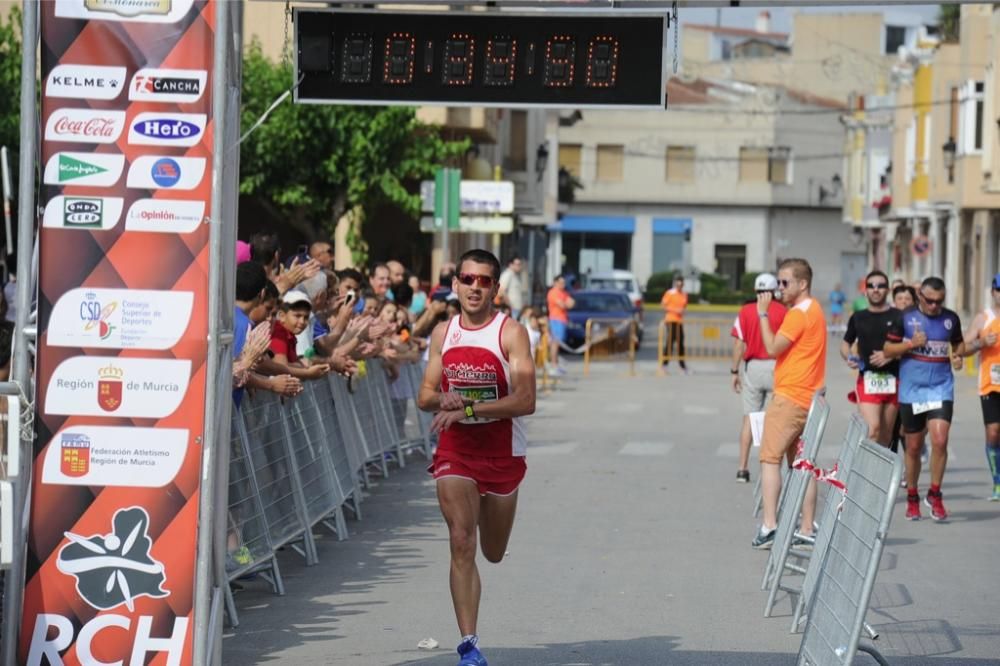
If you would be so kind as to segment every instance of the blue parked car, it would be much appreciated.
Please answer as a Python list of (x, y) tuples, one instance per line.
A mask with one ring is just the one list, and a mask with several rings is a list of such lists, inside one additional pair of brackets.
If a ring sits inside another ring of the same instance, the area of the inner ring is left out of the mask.
[(570, 293), (576, 305), (567, 312), (569, 320), (565, 344), (574, 353), (583, 353), (586, 332), (585, 327), (588, 319), (618, 319), (629, 320), (617, 325), (609, 322), (597, 322), (593, 324), (592, 334), (594, 338), (606, 338), (608, 327), (614, 327), (614, 336), (627, 344), (631, 321), (636, 321), (639, 343), (642, 339), (642, 323), (641, 314), (637, 314), (634, 306), (626, 292), (605, 290), (582, 290)]

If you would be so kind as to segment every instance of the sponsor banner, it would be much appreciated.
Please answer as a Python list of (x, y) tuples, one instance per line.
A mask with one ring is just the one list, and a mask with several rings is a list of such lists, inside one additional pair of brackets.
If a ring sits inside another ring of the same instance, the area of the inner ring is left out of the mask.
[(55, 16), (61, 18), (86, 19), (100, 21), (146, 22), (153, 23), (177, 23), (191, 10), (194, 0), (55, 0)]
[(45, 96), (52, 98), (111, 100), (117, 98), (125, 88), (127, 68), (116, 66), (106, 66), (65, 64), (56, 66), (49, 75), (46, 82)]
[(168, 350), (179, 342), (190, 321), (194, 296), (193, 292), (88, 288), (77, 288), (67, 292), (56, 302), (49, 319), (46, 342), (49, 346), (86, 348)]
[(129, 130), (128, 143), (136, 145), (175, 146), (188, 147), (193, 146), (201, 141), (207, 118), (205, 114), (147, 112), (138, 114), (133, 120)]
[(40, 6), (41, 158), (44, 165), (40, 201), (47, 202), (38, 240), (38, 340), (34, 378), (38, 390), (31, 498), (27, 560), (17, 664), (148, 664), (192, 666), (196, 600), (211, 592), (200, 588), (196, 568), (203, 447), (208, 332), (207, 299), (211, 264), (206, 212), (211, 208), (210, 177), (214, 149), (207, 135), (214, 111), (208, 73), (213, 70), (217, 0), (45, 0)]
[(103, 153), (56, 152), (48, 161), (44, 171), (43, 182), (47, 185), (109, 187), (114, 186), (120, 179), (124, 167), (125, 155)]
[(205, 205), (204, 201), (159, 199), (145, 198), (134, 202), (127, 213), (125, 227), (127, 231), (135, 231), (165, 233), (189, 233), (195, 231), (205, 220)]
[(153, 155), (146, 155), (138, 158), (131, 164), (127, 179), (127, 187), (139, 189), (158, 189), (191, 190), (197, 187), (202, 181), (206, 167), (206, 158), (157, 156)]
[(174, 413), (181, 404), (190, 379), (191, 361), (184, 359), (155, 359), (79, 356), (65, 360), (55, 369), (48, 385), (44, 410), (47, 414), (127, 417), (140, 418), (164, 418)]
[(59, 196), (52, 198), (44, 207), (43, 226), (49, 228), (92, 230), (109, 230), (117, 225), (123, 209), (123, 199), (119, 197)]
[(176, 477), (187, 451), (189, 431), (185, 429), (83, 425), (66, 428), (58, 432), (48, 444), (42, 468), (42, 484), (65, 485), (157, 488), (165, 486)]
[(114, 143), (122, 134), (125, 123), (125, 112), (75, 108), (62, 108), (55, 111), (50, 115), (46, 124), (45, 139), (54, 142), (64, 142), (102, 144)]
[(199, 101), (206, 89), (207, 79), (207, 70), (146, 68), (137, 71), (131, 81), (129, 88), (129, 101), (192, 103)]

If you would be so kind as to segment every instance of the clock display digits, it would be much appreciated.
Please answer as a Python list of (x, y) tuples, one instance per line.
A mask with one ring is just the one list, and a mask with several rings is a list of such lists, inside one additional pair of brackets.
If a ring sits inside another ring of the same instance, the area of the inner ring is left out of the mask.
[(383, 79), (385, 83), (393, 85), (403, 85), (412, 83), (414, 74), (416, 40), (410, 32), (396, 32), (386, 37), (383, 65)]
[(610, 88), (615, 86), (617, 82), (619, 51), (619, 43), (617, 39), (608, 35), (599, 35), (591, 39), (588, 46), (586, 71), (585, 76), (586, 86), (593, 88)]
[(345, 38), (343, 46), (341, 81), (345, 83), (365, 84), (371, 81), (373, 39), (370, 33), (351, 33)]
[(566, 35), (556, 35), (549, 38), (546, 43), (544, 58), (544, 87), (567, 88), (573, 85), (575, 78), (576, 43), (572, 36)]
[(484, 82), (486, 86), (495, 87), (509, 87), (514, 85), (516, 72), (517, 40), (508, 35), (496, 35), (487, 40), (485, 59), (485, 65)]
[(473, 82), (474, 72), (475, 40), (470, 34), (462, 33), (453, 33), (445, 43), (444, 49), (442, 78), (445, 85), (452, 86), (470, 86)]

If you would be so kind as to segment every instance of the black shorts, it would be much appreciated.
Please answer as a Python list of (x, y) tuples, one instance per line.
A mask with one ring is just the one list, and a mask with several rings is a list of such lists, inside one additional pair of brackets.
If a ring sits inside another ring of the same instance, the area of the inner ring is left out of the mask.
[(940, 419), (951, 423), (953, 414), (953, 401), (942, 401), (942, 407), (917, 414), (913, 414), (913, 404), (909, 403), (900, 403), (900, 415), (902, 426), (903, 433), (919, 433), (926, 429), (928, 420)]
[(1000, 393), (992, 392), (980, 396), (984, 424), (989, 424), (1000, 423)]

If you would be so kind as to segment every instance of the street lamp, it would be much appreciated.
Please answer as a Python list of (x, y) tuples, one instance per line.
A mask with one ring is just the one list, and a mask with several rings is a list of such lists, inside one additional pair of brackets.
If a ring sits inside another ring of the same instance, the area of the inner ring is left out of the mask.
[(942, 146), (944, 161), (944, 165), (948, 173), (948, 180), (949, 184), (954, 183), (954, 172), (957, 147), (953, 137), (949, 137), (947, 142)]
[(542, 143), (537, 146), (536, 155), (535, 168), (537, 180), (541, 180), (546, 170), (549, 156), (549, 151), (545, 143)]

